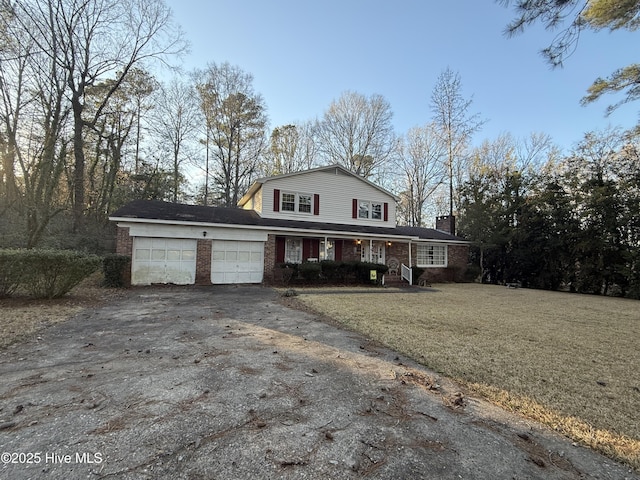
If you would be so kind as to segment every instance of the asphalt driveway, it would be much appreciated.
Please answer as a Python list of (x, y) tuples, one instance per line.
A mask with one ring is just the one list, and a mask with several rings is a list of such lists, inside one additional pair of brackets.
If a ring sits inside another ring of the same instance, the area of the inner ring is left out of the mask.
[(136, 289), (98, 309), (84, 311), (71, 320), (41, 332), (38, 337), (0, 351), (0, 441), (2, 456), (0, 479), (293, 479), (402, 479), (639, 479), (629, 469), (553, 433), (461, 393), (455, 385), (352, 332), (342, 330), (310, 314), (292, 309), (271, 289), (256, 286), (230, 287), (172, 287)]

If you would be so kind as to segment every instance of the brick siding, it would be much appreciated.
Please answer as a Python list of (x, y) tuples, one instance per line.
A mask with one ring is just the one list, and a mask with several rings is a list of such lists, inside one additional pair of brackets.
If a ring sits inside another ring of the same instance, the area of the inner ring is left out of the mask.
[(132, 248), (133, 244), (133, 238), (129, 234), (129, 227), (117, 227), (116, 238), (116, 253), (120, 255), (132, 256), (133, 252)]
[(211, 285), (211, 272), (212, 250), (212, 240), (198, 239), (197, 242), (196, 263), (195, 285)]
[(449, 282), (463, 282), (468, 263), (469, 251), (469, 245), (449, 245), (447, 249), (448, 253), (448, 264), (447, 268), (426, 268), (420, 278), (430, 283)]
[[(421, 278), (428, 282), (438, 283), (439, 282), (459, 282), (464, 281), (464, 277), (468, 264), (469, 249), (468, 245), (448, 245), (447, 249), (448, 255), (447, 268), (441, 268), (436, 267), (430, 268), (425, 268)], [(409, 265), (409, 243), (396, 242), (387, 247), (386, 256), (387, 263), (392, 256), (397, 259), (402, 264)], [(417, 244), (411, 243), (411, 260), (415, 266), (417, 255)]]
[(276, 259), (276, 235), (272, 234), (268, 234), (267, 239), (264, 246), (264, 257), (263, 259), (264, 265), (263, 282), (269, 284), (273, 283), (277, 280), (274, 277), (275, 273)]
[(342, 261), (361, 261), (361, 245), (357, 245), (355, 240), (348, 240), (337, 240), (343, 242), (342, 249)]

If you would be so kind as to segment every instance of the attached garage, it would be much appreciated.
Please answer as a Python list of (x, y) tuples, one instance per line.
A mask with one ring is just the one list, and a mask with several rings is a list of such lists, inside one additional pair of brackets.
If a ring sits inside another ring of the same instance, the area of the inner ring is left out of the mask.
[(195, 283), (197, 241), (193, 239), (159, 238), (135, 237), (133, 243), (132, 268), (132, 276), (131, 281), (133, 285), (146, 285), (158, 283), (186, 285)]
[(211, 282), (215, 284), (256, 283), (261, 283), (263, 279), (264, 267), (263, 257), (264, 253), (264, 242), (258, 241), (224, 240), (213, 240), (212, 245)]

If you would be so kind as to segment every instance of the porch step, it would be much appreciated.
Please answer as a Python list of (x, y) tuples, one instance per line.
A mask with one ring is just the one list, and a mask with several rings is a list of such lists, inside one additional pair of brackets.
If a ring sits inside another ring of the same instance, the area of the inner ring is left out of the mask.
[(409, 286), (408, 282), (405, 280), (403, 280), (401, 276), (397, 275), (385, 275), (384, 278), (384, 284), (387, 286), (398, 287), (405, 286)]

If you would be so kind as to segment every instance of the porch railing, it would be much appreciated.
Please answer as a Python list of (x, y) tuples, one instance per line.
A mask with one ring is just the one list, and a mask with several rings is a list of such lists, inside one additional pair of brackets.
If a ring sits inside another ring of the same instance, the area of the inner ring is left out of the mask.
[(402, 264), (401, 267), (401, 276), (403, 280), (407, 280), (410, 286), (411, 284), (412, 286), (412, 269), (406, 265)]

